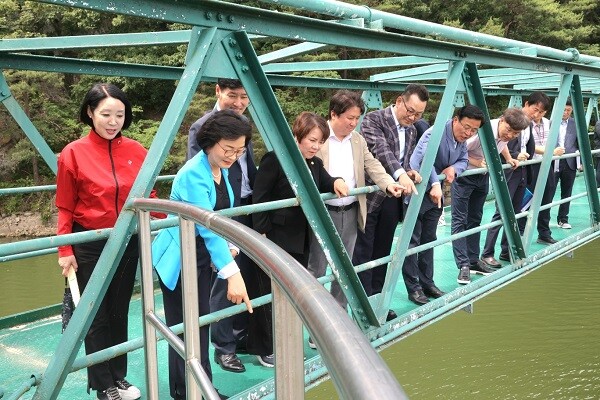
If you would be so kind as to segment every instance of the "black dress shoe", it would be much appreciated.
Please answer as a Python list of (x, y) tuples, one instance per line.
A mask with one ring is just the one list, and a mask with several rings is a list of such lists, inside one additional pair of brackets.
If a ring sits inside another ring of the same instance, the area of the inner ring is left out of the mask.
[(391, 310), (388, 310), (388, 313), (386, 318), (386, 322), (388, 322), (392, 320), (397, 318), (397, 314), (393, 310), (389, 309)]
[(508, 253), (501, 253), (499, 257), (499, 260), (506, 261), (510, 261), (510, 257)]
[(426, 296), (434, 298), (438, 298), (441, 297), (447, 293), (444, 292), (434, 285), (428, 287), (426, 286), (423, 287), (423, 292)]
[(246, 370), (244, 366), (235, 353), (233, 354), (219, 354), (215, 353), (214, 358), (216, 363), (220, 365), (222, 369), (228, 371), (238, 373), (245, 372)]
[(537, 243), (542, 244), (551, 245), (556, 243), (559, 242), (550, 236), (548, 237), (538, 237), (537, 242)]
[(416, 290), (418, 291), (410, 292), (408, 295), (408, 299), (414, 303), (418, 305), (423, 305), (429, 302), (429, 299), (426, 297), (424, 292), (420, 290)]

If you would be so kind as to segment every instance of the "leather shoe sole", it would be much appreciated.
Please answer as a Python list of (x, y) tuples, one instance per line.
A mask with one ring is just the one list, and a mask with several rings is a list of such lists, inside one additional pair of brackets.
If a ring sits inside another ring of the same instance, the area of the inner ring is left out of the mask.
[(501, 266), (501, 264), (493, 257), (482, 257), (481, 260), (484, 263), (488, 266), (495, 268), (497, 268)]
[(537, 242), (537, 243), (542, 244), (551, 245), (557, 243), (558, 241), (551, 237), (546, 238), (542, 238), (538, 237)]
[(422, 305), (426, 304), (430, 301), (429, 300), (425, 295), (423, 291), (419, 291), (410, 292), (408, 295), (408, 299), (412, 302), (418, 305)]
[(434, 298), (438, 298), (441, 297), (446, 294), (446, 293), (441, 290), (436, 286), (432, 286), (430, 287), (423, 287), (423, 292), (426, 296)]
[(246, 371), (245, 367), (239, 359), (236, 354), (215, 354), (214, 358), (216, 363), (220, 365), (223, 370), (237, 373), (241, 373)]

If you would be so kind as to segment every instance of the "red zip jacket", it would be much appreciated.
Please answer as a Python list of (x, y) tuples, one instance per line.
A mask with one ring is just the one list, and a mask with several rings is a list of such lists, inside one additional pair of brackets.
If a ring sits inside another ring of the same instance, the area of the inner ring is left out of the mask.
[[(120, 135), (109, 141), (99, 136), (95, 131), (91, 130), (87, 136), (69, 143), (60, 154), (58, 160), (56, 199), (55, 203), (58, 209), (57, 235), (72, 233), (73, 222), (76, 222), (89, 230), (113, 227), (144, 161), (147, 151), (139, 142)], [(73, 255), (71, 246), (60, 246), (59, 257)], [(156, 197), (154, 189), (149, 197)]]

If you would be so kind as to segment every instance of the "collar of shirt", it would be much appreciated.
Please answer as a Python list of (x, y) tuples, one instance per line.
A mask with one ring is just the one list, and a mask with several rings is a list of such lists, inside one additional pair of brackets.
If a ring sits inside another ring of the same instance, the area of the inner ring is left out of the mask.
[(340, 142), (344, 142), (350, 140), (352, 137), (353, 133), (351, 130), (350, 134), (349, 134), (342, 139), (340, 140), (335, 134), (331, 126), (330, 121), (328, 121), (328, 123), (330, 130), (330, 135), (328, 139), (333, 140)]

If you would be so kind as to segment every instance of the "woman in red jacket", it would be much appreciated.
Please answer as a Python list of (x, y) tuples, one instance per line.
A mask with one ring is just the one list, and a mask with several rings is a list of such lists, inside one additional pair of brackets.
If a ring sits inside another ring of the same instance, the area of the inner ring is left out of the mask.
[[(58, 235), (113, 227), (144, 161), (147, 151), (139, 142), (122, 136), (121, 130), (129, 126), (132, 119), (132, 107), (124, 92), (113, 84), (100, 83), (93, 86), (85, 96), (80, 111), (80, 121), (92, 127), (89, 134), (67, 145), (60, 154), (58, 161), (56, 204), (58, 211)], [(135, 235), (129, 242), (85, 339), (86, 355), (127, 341), (129, 303), (132, 294), (138, 259), (138, 244)], [(125, 380), (127, 370), (127, 354), (88, 367), (88, 389), (97, 390), (97, 399), (139, 399), (140, 390)], [(104, 239), (91, 242), (59, 247), (59, 265), (62, 269), (62, 274), (66, 277), (71, 266), (76, 271), (79, 287), (84, 290), (106, 243)]]

